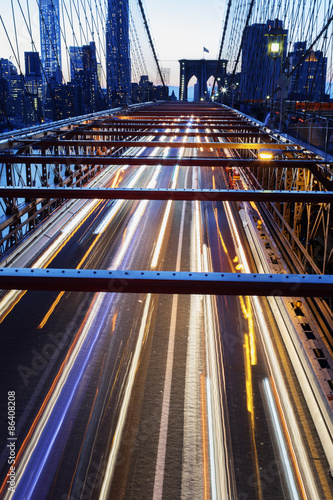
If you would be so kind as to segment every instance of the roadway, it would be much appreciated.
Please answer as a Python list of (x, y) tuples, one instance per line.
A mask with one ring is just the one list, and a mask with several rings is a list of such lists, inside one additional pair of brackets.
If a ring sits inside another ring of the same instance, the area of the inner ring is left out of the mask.
[[(0, 356), (1, 393), (4, 400), (8, 390), (15, 390), (17, 406), (16, 492), (9, 495), (4, 482), (1, 493), (4, 498), (23, 499), (95, 499), (230, 498), (246, 499), (325, 498), (332, 490), (327, 478), (327, 465), (312, 425), (307, 420), (306, 406), (291, 370), (267, 303), (246, 297), (218, 297), (26, 292), (18, 293), (2, 297), (0, 332), (3, 343)], [(80, 208), (66, 224), (58, 227), (46, 248), (31, 247), (30, 265), (59, 268), (142, 269), (193, 271), (255, 271), (237, 216), (237, 207), (228, 203), (206, 202), (117, 201), (80, 201)], [(130, 166), (111, 170), (108, 187), (225, 188), (225, 178), (221, 171), (204, 168)], [(284, 366), (279, 382), (274, 380), (264, 328), (269, 329), (276, 348), (276, 360)], [(297, 417), (285, 415), (285, 401), (277, 391), (284, 386)], [(299, 449), (294, 449), (287, 431), (296, 424), (301, 437)], [(0, 457), (2, 482), (8, 472), (6, 448)], [(136, 151), (143, 155), (161, 153), (156, 149)], [(172, 148), (165, 155), (174, 156), (186, 153)], [(6, 422), (1, 422), (1, 435), (6, 435)]]

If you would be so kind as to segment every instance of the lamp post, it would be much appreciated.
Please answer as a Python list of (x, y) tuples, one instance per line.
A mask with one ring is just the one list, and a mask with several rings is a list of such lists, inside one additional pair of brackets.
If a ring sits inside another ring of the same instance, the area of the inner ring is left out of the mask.
[(276, 61), (280, 56), (282, 64), (283, 47), (284, 43), (284, 38), (285, 34), (283, 28), (278, 26), (278, 19), (275, 19), (274, 27), (270, 27), (268, 33), (264, 35), (268, 37), (268, 55), (273, 61), (272, 89), (271, 102), (271, 112), (273, 109), (274, 86), (275, 84), (275, 67)]

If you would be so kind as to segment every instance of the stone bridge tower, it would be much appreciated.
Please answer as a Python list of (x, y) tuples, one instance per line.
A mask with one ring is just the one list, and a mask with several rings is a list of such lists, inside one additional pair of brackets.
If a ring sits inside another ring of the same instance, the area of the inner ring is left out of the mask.
[[(199, 100), (203, 99), (207, 100), (208, 95), (207, 88), (207, 81), (211, 76), (215, 76), (218, 60), (208, 60), (204, 59), (196, 60), (191, 60), (183, 59), (179, 60), (180, 66), (180, 80), (179, 101), (187, 101), (187, 89), (190, 79), (194, 76), (197, 78), (199, 87)], [(217, 75), (217, 79), (218, 87), (226, 85), (226, 70), (227, 60), (221, 60), (219, 66), (219, 71)]]

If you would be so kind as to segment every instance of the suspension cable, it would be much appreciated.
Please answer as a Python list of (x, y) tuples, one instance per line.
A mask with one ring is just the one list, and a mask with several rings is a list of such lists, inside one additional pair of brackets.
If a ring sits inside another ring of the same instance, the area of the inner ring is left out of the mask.
[(167, 100), (169, 99), (168, 95), (168, 91), (166, 87), (161, 69), (159, 63), (155, 49), (152, 38), (150, 32), (149, 26), (147, 20), (142, 2), (142, 0), (138, 0), (138, 2), (143, 20), (144, 25), (146, 30), (149, 41), (153, 54), (155, 62), (156, 63), (159, 75), (164, 89), (166, 101)]
[(226, 16), (223, 33), (221, 42), (220, 47), (217, 64), (212, 89), (211, 99), (213, 98), (213, 94), (215, 87), (221, 62), (221, 59), (224, 42), (228, 24), (229, 17), (232, 1), (233, 0), (229, 0), (227, 10)]

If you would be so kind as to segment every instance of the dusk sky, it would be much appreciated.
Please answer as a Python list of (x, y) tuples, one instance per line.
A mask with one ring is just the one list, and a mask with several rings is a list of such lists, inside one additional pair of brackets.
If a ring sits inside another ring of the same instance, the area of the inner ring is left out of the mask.
[(208, 49), (209, 53), (205, 53), (205, 59), (215, 59), (218, 55), (225, 5), (225, 0), (211, 0), (204, 2), (200, 0), (170, 0), (166, 2), (151, 0), (145, 0), (145, 5), (156, 47), (162, 67), (171, 68), (171, 85), (179, 85), (179, 65), (178, 60), (182, 58), (199, 59), (203, 57), (203, 45)]
[[(205, 59), (215, 59), (218, 54), (220, 38), (222, 30), (222, 22), (225, 9), (225, 0), (209, 0), (205, 2), (201, 0), (170, 0), (166, 3), (159, 0), (145, 0), (144, 4), (154, 41), (156, 50), (162, 67), (171, 69), (171, 85), (179, 85), (179, 59), (184, 58), (194, 59), (203, 57), (203, 45), (208, 49), (210, 53), (205, 53)], [(18, 41), (22, 57), (24, 50), (31, 50), (31, 42), (17, 2), (14, 0), (14, 7), (17, 17)], [(10, 0), (1, 0), (1, 16), (14, 48), (16, 48)], [(36, 0), (30, 0), (29, 5), (31, 24), (35, 42), (38, 49), (40, 44), (39, 37), (39, 17)], [(1, 36), (0, 57), (8, 58), (12, 53), (2, 24), (0, 27)], [(156, 66), (150, 72), (150, 78), (156, 80)], [(72, 45), (69, 29), (67, 44)], [(143, 27), (142, 22), (137, 13), (136, 18)], [(21, 7), (26, 11), (26, 6), (24, 2)], [(64, 66), (64, 74), (66, 79), (67, 72)], [(15, 58), (11, 58), (15, 64)]]
[[(159, 0), (143, 0), (155, 46), (162, 68), (171, 68), (170, 85), (179, 86), (179, 59), (202, 59), (204, 46), (210, 51), (204, 54), (206, 59), (217, 59), (226, 11), (226, 0), (168, 0), (167, 2)], [(24, 2), (13, 0), (18, 38), (16, 45), (12, 15), (11, 0), (1, 0), (1, 6), (0, 41), (0, 57), (9, 58), (18, 66), (17, 53), (18, 45), (21, 68), (24, 72), (24, 51), (32, 50), (31, 39), (28, 33), (27, 22), (28, 17), (36, 49), (40, 51), (39, 16), (36, 0)], [(84, 19), (88, 10), (87, 5), (105, 4), (106, 0), (83, 0), (79, 2), (67, 0), (61, 0), (62, 38), (62, 46), (63, 72), (65, 80), (69, 80), (68, 55), (65, 50), (65, 37), (67, 46), (89, 43), (92, 37), (86, 28)], [(286, 26), (288, 30), (288, 44), (306, 37), (315, 36), (321, 30), (325, 10), (322, 5), (313, 24), (308, 10), (302, 23), (292, 23), (292, 31), (287, 24), (293, 8), (288, 0), (282, 0), (282, 4), (288, 3), (290, 11), (286, 18)], [(134, 20), (140, 41), (141, 47), (146, 59), (147, 70), (150, 79), (156, 82), (157, 70), (148, 47), (141, 17), (136, 0), (130, 0)], [(246, 4), (242, 12), (237, 18), (236, 31), (238, 39), (231, 40), (228, 31), (222, 56), (233, 61), (234, 56), (231, 52), (240, 43), (241, 29), (245, 22)], [(73, 43), (72, 32), (65, 14), (64, 5), (80, 5), (83, 29), (75, 26), (77, 41)], [(101, 36), (98, 41), (95, 33), (97, 57), (102, 63), (105, 76), (105, 36)], [(332, 32), (328, 36), (329, 44), (326, 49), (328, 57), (328, 79), (332, 74)], [(267, 22), (267, 13), (262, 8), (254, 10), (252, 22)], [(99, 33), (105, 33), (105, 11), (102, 16), (98, 16), (101, 23)], [(229, 28), (236, 14), (231, 12)], [(19, 6), (21, 6), (26, 18), (24, 19)], [(273, 18), (278, 13), (270, 12)], [(260, 0), (261, 7), (265, 0)], [(83, 31), (86, 37), (81, 37)]]

